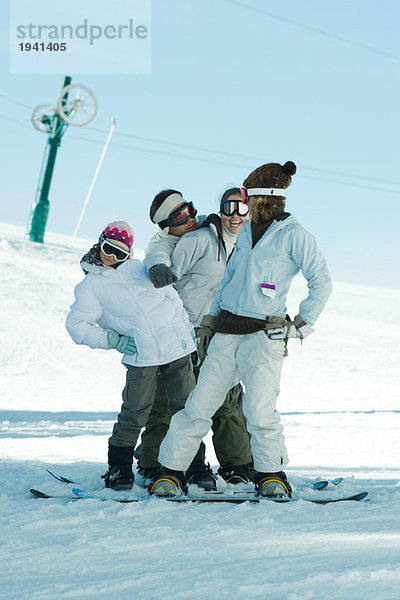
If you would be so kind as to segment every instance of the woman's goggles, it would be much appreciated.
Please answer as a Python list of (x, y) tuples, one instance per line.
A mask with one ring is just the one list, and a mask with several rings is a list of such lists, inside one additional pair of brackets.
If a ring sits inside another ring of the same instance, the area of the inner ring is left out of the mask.
[(193, 218), (197, 215), (197, 211), (194, 207), (192, 202), (186, 202), (181, 206), (170, 214), (167, 219), (158, 222), (159, 228), (163, 229), (167, 227), (176, 227), (184, 225), (188, 222), (189, 218)]
[(130, 252), (119, 247), (108, 240), (104, 240), (100, 246), (101, 251), (107, 256), (113, 256), (117, 262), (122, 262), (126, 260), (130, 256)]
[(221, 205), (221, 213), (226, 216), (232, 216), (236, 213), (239, 216), (247, 216), (249, 212), (249, 207), (245, 204), (239, 201), (231, 201), (227, 200), (229, 201), (224, 201)]

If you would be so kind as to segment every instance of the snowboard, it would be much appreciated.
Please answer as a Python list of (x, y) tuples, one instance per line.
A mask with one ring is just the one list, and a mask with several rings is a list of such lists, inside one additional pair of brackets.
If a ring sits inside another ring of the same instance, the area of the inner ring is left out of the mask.
[[(319, 480), (312, 482), (306, 482), (306, 484), (310, 486), (313, 490), (322, 490), (326, 488), (329, 484), (336, 486), (340, 484), (343, 480), (343, 477), (339, 477), (329, 480)], [(63, 482), (61, 483), (80, 485), (75, 481), (70, 479), (60, 474), (54, 472), (48, 469), (47, 468), (47, 473), (49, 474), (58, 481)]]
[(50, 495), (38, 490), (31, 488), (30, 490), (31, 494), (38, 498), (64, 498), (77, 500), (80, 499), (105, 501), (109, 501), (121, 503), (131, 503), (149, 500), (156, 501), (163, 501), (181, 503), (187, 502), (200, 503), (231, 503), (238, 504), (246, 502), (255, 503), (269, 502), (280, 503), (289, 503), (301, 501), (324, 505), (334, 503), (348, 501), (361, 501), (367, 497), (368, 492), (363, 492), (352, 495), (333, 498), (310, 498), (298, 496), (270, 498), (256, 495), (252, 492), (247, 494), (241, 493), (233, 494), (224, 494), (219, 492), (211, 493), (183, 495), (168, 497), (160, 497), (148, 495), (127, 494), (125, 495), (121, 492), (116, 492), (114, 497), (100, 493), (93, 493), (77, 488), (72, 488), (72, 494), (65, 495)]

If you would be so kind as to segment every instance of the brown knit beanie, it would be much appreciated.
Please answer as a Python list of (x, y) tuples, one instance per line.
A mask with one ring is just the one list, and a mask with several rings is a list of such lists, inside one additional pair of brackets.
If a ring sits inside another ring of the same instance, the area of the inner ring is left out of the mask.
[(283, 166), (278, 163), (268, 163), (261, 166), (252, 171), (244, 181), (243, 186), (247, 188), (269, 187), (274, 188), (281, 188), (285, 189), (291, 185), (292, 177), (296, 172), (296, 167), (295, 163), (291, 161), (287, 161)]
[(259, 224), (268, 222), (282, 214), (285, 207), (285, 196), (281, 194), (272, 195), (272, 189), (270, 194), (261, 194), (256, 193), (256, 188), (272, 188), (275, 190), (285, 190), (291, 185), (292, 177), (296, 172), (296, 165), (291, 161), (287, 161), (283, 166), (278, 163), (268, 163), (261, 166), (250, 173), (248, 177), (244, 180), (243, 185), (251, 193), (252, 188), (254, 191), (252, 197), (250, 217), (252, 221)]

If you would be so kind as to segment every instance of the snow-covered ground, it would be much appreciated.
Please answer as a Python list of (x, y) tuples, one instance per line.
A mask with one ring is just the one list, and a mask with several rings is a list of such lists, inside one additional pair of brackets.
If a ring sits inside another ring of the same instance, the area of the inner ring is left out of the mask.
[[(280, 405), (291, 462), (287, 471), (292, 484), (300, 488), (307, 480), (344, 476), (345, 480), (339, 487), (318, 494), (369, 491), (369, 501), (320, 506), (299, 501), (291, 504), (190, 504), (178, 505), (155, 499), (137, 504), (121, 504), (94, 500), (34, 499), (29, 492), (30, 487), (56, 492), (68, 492), (68, 487), (49, 478), (47, 467), (72, 478), (86, 489), (101, 489), (100, 475), (106, 470), (107, 439), (120, 406), (124, 375), (119, 354), (75, 346), (64, 329), (64, 318), (73, 299), (73, 287), (81, 278), (79, 258), (92, 242), (47, 234), (45, 246), (24, 241), (22, 228), (0, 224), (0, 351), (1, 359), (0, 410), (0, 478), (1, 484), (0, 599), (24, 600), (101, 599), (135, 600), (244, 599), (299, 600), (398, 599), (400, 586), (400, 506), (399, 435), (400, 291), (336, 283), (332, 298), (316, 326), (316, 332), (300, 346), (293, 341), (284, 367)], [(295, 314), (298, 301), (305, 292), (304, 282), (299, 278), (292, 287), (288, 312)], [(212, 446), (207, 440), (208, 460), (216, 466)]]

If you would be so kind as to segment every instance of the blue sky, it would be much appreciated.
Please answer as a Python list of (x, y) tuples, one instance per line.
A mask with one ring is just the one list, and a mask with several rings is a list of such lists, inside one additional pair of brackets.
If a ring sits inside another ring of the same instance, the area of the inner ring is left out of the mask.
[[(155, 229), (147, 216), (152, 197), (165, 186), (182, 190), (187, 199), (193, 200), (202, 214), (217, 209), (219, 195), (229, 186), (239, 185), (252, 169), (265, 162), (295, 161), (298, 167), (286, 205), (316, 237), (328, 260), (334, 279), (400, 288), (399, 200), (400, 184), (398, 140), (400, 47), (398, 33), (400, 6), (396, 0), (340, 0), (325, 2), (318, 0), (289, 0), (282, 4), (266, 0), (152, 0), (151, 74), (92, 75), (70, 72), (73, 83), (83, 83), (95, 92), (99, 107), (95, 119), (85, 127), (68, 127), (59, 150), (52, 186), (48, 230), (72, 235), (113, 117), (117, 120), (116, 131), (79, 234), (94, 240), (105, 224), (115, 218), (127, 220), (134, 227), (138, 247), (143, 248)], [(34, 129), (30, 121), (32, 109), (40, 103), (55, 104), (64, 75), (13, 75), (9, 73), (7, 3), (1, 3), (0, 115), (2, 177), (0, 183), (1, 205), (0, 221), (25, 225), (37, 185), (46, 137)], [(69, 6), (84, 18), (83, 3), (71, 0)], [(120, 0), (116, 7), (130, 4)]]

